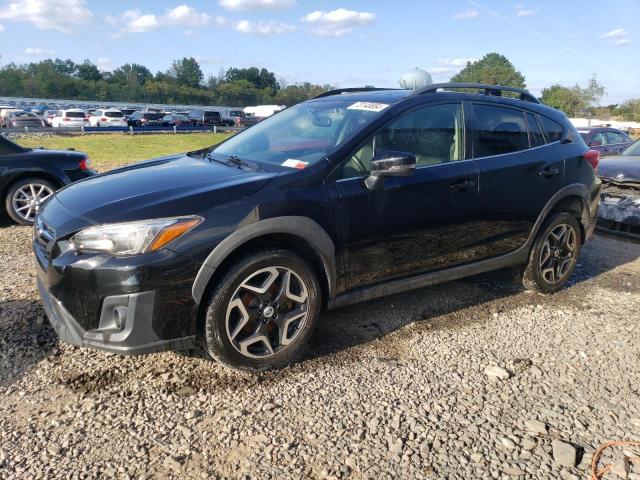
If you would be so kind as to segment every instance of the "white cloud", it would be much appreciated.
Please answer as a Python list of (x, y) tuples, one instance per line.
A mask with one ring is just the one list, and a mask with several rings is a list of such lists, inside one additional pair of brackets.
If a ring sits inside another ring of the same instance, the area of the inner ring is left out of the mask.
[(292, 7), (297, 2), (294, 0), (219, 0), (220, 6), (228, 10), (235, 11), (260, 10), (280, 10)]
[(426, 69), (431, 75), (439, 80), (445, 80), (454, 75), (467, 65), (468, 62), (474, 62), (478, 60), (475, 58), (442, 58), (437, 60), (435, 65)]
[(129, 10), (122, 13), (117, 17), (107, 17), (107, 21), (111, 26), (120, 26), (120, 31), (113, 36), (117, 37), (127, 33), (143, 33), (155, 30), (162, 27), (183, 26), (191, 29), (203, 27), (209, 25), (216, 25), (220, 26), (225, 25), (227, 21), (225, 17), (211, 15), (201, 12), (190, 6), (186, 5), (180, 5), (171, 9), (167, 9), (163, 15), (158, 15), (151, 13), (144, 13), (137, 9)]
[(4, 30), (3, 24), (2, 26), (0, 23), (0, 32), (3, 32)]
[(630, 33), (623, 28), (618, 28), (601, 35), (597, 38), (608, 40), (611, 44), (622, 46), (620, 45), (626, 45), (631, 43)]
[(25, 49), (24, 53), (28, 55), (37, 56), (47, 56), (54, 55), (55, 51), (52, 50), (39, 48), (30, 47)]
[(28, 22), (40, 29), (47, 30), (56, 30), (65, 33), (70, 33), (76, 27), (88, 23), (94, 14), (87, 8), (85, 0), (22, 0), (9, 2), (0, 8), (0, 18), (10, 20), (21, 22)]
[(521, 9), (517, 11), (516, 15), (519, 17), (533, 16), (534, 15), (538, 12), (537, 11), (532, 9)]
[(96, 64), (99, 70), (102, 71), (109, 71), (113, 70), (113, 65), (110, 59), (108, 58), (101, 57), (96, 60)]
[(458, 20), (464, 20), (471, 19), (475, 18), (479, 16), (479, 12), (477, 10), (473, 9), (470, 9), (463, 11), (453, 15), (453, 19)]
[(282, 34), (291, 32), (296, 30), (295, 26), (281, 22), (271, 20), (254, 22), (243, 20), (236, 24), (235, 29), (239, 32), (245, 34), (253, 34), (265, 36)]
[(376, 18), (375, 14), (367, 12), (359, 12), (342, 8), (331, 11), (315, 11), (304, 16), (301, 20), (312, 25), (312, 33), (319, 36), (332, 37), (338, 37), (346, 35), (352, 32), (355, 27), (369, 25), (374, 23)]

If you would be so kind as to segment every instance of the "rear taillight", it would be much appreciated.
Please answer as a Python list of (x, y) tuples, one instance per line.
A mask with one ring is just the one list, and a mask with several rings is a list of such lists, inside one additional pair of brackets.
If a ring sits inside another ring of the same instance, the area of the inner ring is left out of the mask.
[(63, 117), (63, 121), (70, 121), (70, 118), (68, 117)]
[(105, 117), (101, 117), (100, 121), (105, 122), (109, 120)]
[(597, 173), (598, 166), (600, 158), (600, 152), (596, 150), (589, 150), (584, 153), (583, 157), (590, 163), (596, 173)]
[(87, 156), (80, 161), (79, 166), (80, 170), (85, 170), (89, 169), (91, 164), (89, 159)]

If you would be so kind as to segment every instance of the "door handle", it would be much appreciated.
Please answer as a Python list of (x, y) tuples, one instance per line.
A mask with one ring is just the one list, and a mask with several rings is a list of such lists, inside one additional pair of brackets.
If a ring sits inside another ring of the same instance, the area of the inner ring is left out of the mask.
[(555, 168), (546, 168), (542, 170), (539, 173), (540, 176), (545, 178), (549, 178), (559, 174), (559, 169)]
[(450, 189), (458, 191), (462, 191), (473, 188), (475, 187), (476, 183), (475, 181), (467, 179), (462, 179), (452, 184), (451, 183)]

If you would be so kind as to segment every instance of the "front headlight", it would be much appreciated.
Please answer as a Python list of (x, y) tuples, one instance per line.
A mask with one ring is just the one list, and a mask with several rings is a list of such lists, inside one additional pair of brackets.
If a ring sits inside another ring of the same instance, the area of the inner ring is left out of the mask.
[(188, 216), (109, 224), (90, 227), (80, 231), (71, 238), (70, 242), (74, 249), (81, 251), (92, 251), (103, 252), (119, 256), (134, 255), (146, 252), (159, 250), (167, 244), (192, 229), (202, 221), (202, 217), (194, 216)]

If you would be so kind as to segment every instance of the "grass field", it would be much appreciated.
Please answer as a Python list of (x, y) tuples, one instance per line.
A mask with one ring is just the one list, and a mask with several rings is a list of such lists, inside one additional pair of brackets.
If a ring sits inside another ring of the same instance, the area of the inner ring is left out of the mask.
[(135, 135), (107, 134), (64, 136), (28, 136), (17, 138), (17, 143), (30, 148), (41, 147), (49, 149), (65, 149), (72, 148), (76, 150), (86, 152), (91, 160), (93, 168), (101, 172), (133, 162), (175, 153), (191, 151), (215, 144), (226, 138), (228, 134), (199, 133), (195, 134), (179, 134)]

